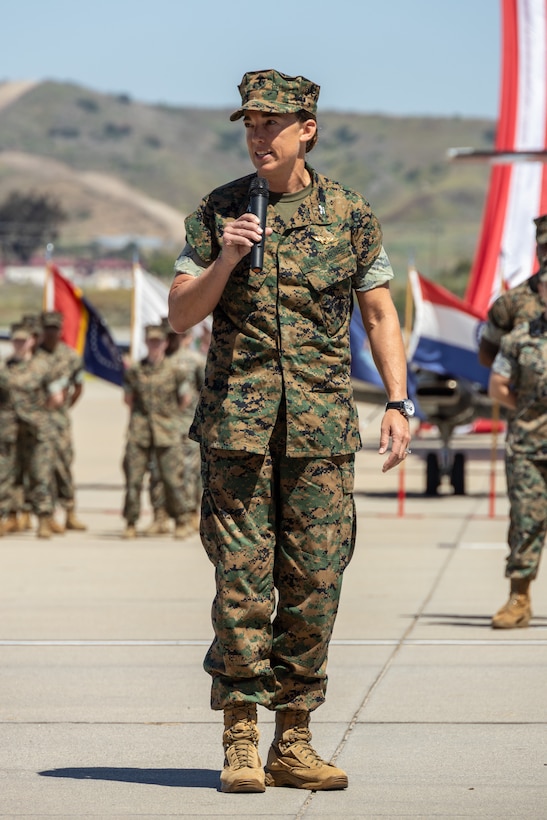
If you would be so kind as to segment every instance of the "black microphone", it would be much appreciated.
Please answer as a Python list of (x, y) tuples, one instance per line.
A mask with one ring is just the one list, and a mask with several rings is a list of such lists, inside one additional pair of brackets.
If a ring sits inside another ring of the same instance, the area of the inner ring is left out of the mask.
[(256, 215), (259, 219), (260, 226), (263, 231), (261, 240), (252, 246), (251, 253), (250, 266), (253, 272), (261, 272), (263, 265), (266, 219), (266, 215), (269, 196), (268, 181), (264, 178), (257, 176), (252, 178), (249, 188), (249, 195), (250, 201), (249, 208), (249, 212)]

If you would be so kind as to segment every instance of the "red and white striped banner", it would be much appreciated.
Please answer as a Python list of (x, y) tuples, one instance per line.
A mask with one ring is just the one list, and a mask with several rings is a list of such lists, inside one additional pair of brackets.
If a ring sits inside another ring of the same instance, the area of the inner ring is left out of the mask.
[[(480, 236), (464, 300), (483, 316), (494, 299), (505, 289), (511, 288), (528, 278), (537, 268), (534, 218), (547, 212), (547, 164), (537, 161), (517, 162), (509, 164), (495, 164), (492, 169)], [(499, 115), (495, 147), (496, 152), (545, 150), (547, 144), (547, 0), (502, 0), (502, 70)]]

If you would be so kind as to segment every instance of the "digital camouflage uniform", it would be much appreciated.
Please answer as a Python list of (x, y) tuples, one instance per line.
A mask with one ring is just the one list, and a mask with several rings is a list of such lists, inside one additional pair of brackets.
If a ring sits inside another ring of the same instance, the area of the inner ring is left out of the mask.
[[(274, 230), (265, 243), (263, 272), (250, 271), (248, 254), (233, 271), (215, 310), (204, 383), (190, 436), (201, 443), (203, 487), (201, 534), (205, 549), (216, 570), (217, 590), (212, 613), (215, 637), (203, 665), (212, 677), (211, 708), (222, 709), (235, 702), (256, 702), (272, 709), (315, 709), (325, 698), (327, 653), (339, 601), (342, 575), (354, 548), (355, 524), (353, 495), (354, 453), (361, 447), (357, 415), (351, 388), (349, 329), (354, 287), (364, 291), (391, 279), (392, 271), (381, 245), (381, 229), (365, 199), (307, 167), (313, 186), (286, 224), (270, 201), (266, 224)], [(250, 175), (213, 191), (186, 221), (187, 246), (175, 264), (176, 271), (197, 275), (218, 256), (224, 224), (247, 210)], [(274, 586), (279, 597), (275, 610)]]
[(152, 457), (156, 459), (159, 474), (164, 485), (166, 510), (171, 517), (178, 518), (185, 513), (180, 476), (181, 416), (179, 401), (185, 388), (183, 371), (174, 365), (170, 359), (166, 358), (154, 365), (146, 359), (127, 369), (124, 375), (124, 391), (132, 396), (132, 402), (123, 467), (126, 483), (126, 490), (123, 514), (128, 524), (135, 524), (140, 514), (142, 485)]
[(533, 319), (542, 313), (544, 309), (537, 292), (537, 273), (522, 283), (504, 293), (495, 300), (489, 309), (487, 316), (487, 321), (482, 332), (482, 338), (499, 348), (502, 337), (518, 325)]
[(197, 350), (182, 346), (175, 355), (175, 360), (187, 371), (186, 392), (187, 402), (183, 408), (182, 467), (183, 474), (182, 479), (185, 498), (185, 505), (194, 512), (199, 509), (201, 497), (200, 449), (198, 444), (190, 438), (189, 432), (197, 406), (200, 393), (204, 383), (205, 363), (205, 356)]
[[(181, 473), (181, 485), (185, 512), (194, 512), (198, 509), (201, 497), (200, 452), (199, 445), (189, 437), (189, 431), (194, 415), (197, 404), (197, 400), (204, 380), (205, 357), (199, 351), (181, 347), (169, 357), (175, 366), (180, 367), (184, 380), (185, 385), (184, 392), (185, 402), (180, 414), (181, 426), (181, 445), (179, 469)], [(165, 508), (165, 493), (155, 459), (150, 468), (150, 496), (154, 510), (160, 510)]]
[(16, 478), (16, 448), (18, 427), (17, 418), (9, 389), (9, 370), (3, 361), (0, 365), (0, 520), (11, 511), (14, 487)]
[(542, 314), (530, 322), (520, 325), (502, 339), (500, 348), (492, 367), (492, 371), (512, 381), (518, 405), (509, 419), (505, 458), (508, 496), (510, 501), (510, 520), (508, 537), (509, 553), (506, 565), (506, 577), (535, 580), (547, 531), (547, 322)]
[(6, 361), (7, 383), (17, 420), (18, 430), (18, 454), (27, 468), (28, 494), (33, 512), (39, 516), (50, 516), (53, 511), (52, 484), (54, 457), (54, 431), (51, 411), (48, 407), (48, 398), (66, 387), (66, 381), (50, 370), (46, 360), (34, 356), (29, 360), (18, 360), (12, 357)]
[(35, 356), (44, 358), (52, 372), (56, 374), (56, 378), (63, 379), (67, 384), (66, 397), (64, 403), (58, 408), (51, 410), (52, 426), (54, 439), (55, 457), (53, 490), (54, 500), (60, 502), (63, 507), (70, 510), (74, 508), (75, 490), (72, 469), (74, 456), (71, 425), (70, 408), (71, 392), (75, 385), (82, 385), (84, 378), (82, 358), (71, 348), (60, 340), (52, 353), (42, 345), (38, 346)]

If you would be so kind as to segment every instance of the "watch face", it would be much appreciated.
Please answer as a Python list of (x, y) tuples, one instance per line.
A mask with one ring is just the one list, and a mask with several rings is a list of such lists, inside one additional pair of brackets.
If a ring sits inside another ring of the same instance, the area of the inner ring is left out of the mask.
[(402, 402), (403, 406), (404, 412), (408, 417), (410, 417), (414, 416), (415, 412), (415, 408), (414, 404), (411, 400), (407, 399)]

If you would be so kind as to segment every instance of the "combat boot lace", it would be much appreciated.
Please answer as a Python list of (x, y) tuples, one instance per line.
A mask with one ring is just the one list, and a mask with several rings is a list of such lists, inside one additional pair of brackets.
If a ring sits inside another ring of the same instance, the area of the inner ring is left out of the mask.
[(289, 710), (276, 713), (276, 735), (269, 752), (266, 767), (266, 785), (271, 786), (284, 786), (312, 790), (326, 790), (345, 789), (348, 785), (347, 774), (342, 770), (323, 760), (311, 745), (311, 733), (308, 728), (309, 720), (309, 712), (300, 710)]
[(221, 791), (229, 793), (252, 792), (265, 792), (265, 777), (258, 751), (259, 732), (256, 721), (256, 704), (240, 704), (224, 709), (224, 717), (225, 729), (223, 734), (224, 760), (224, 767), (220, 775)]

